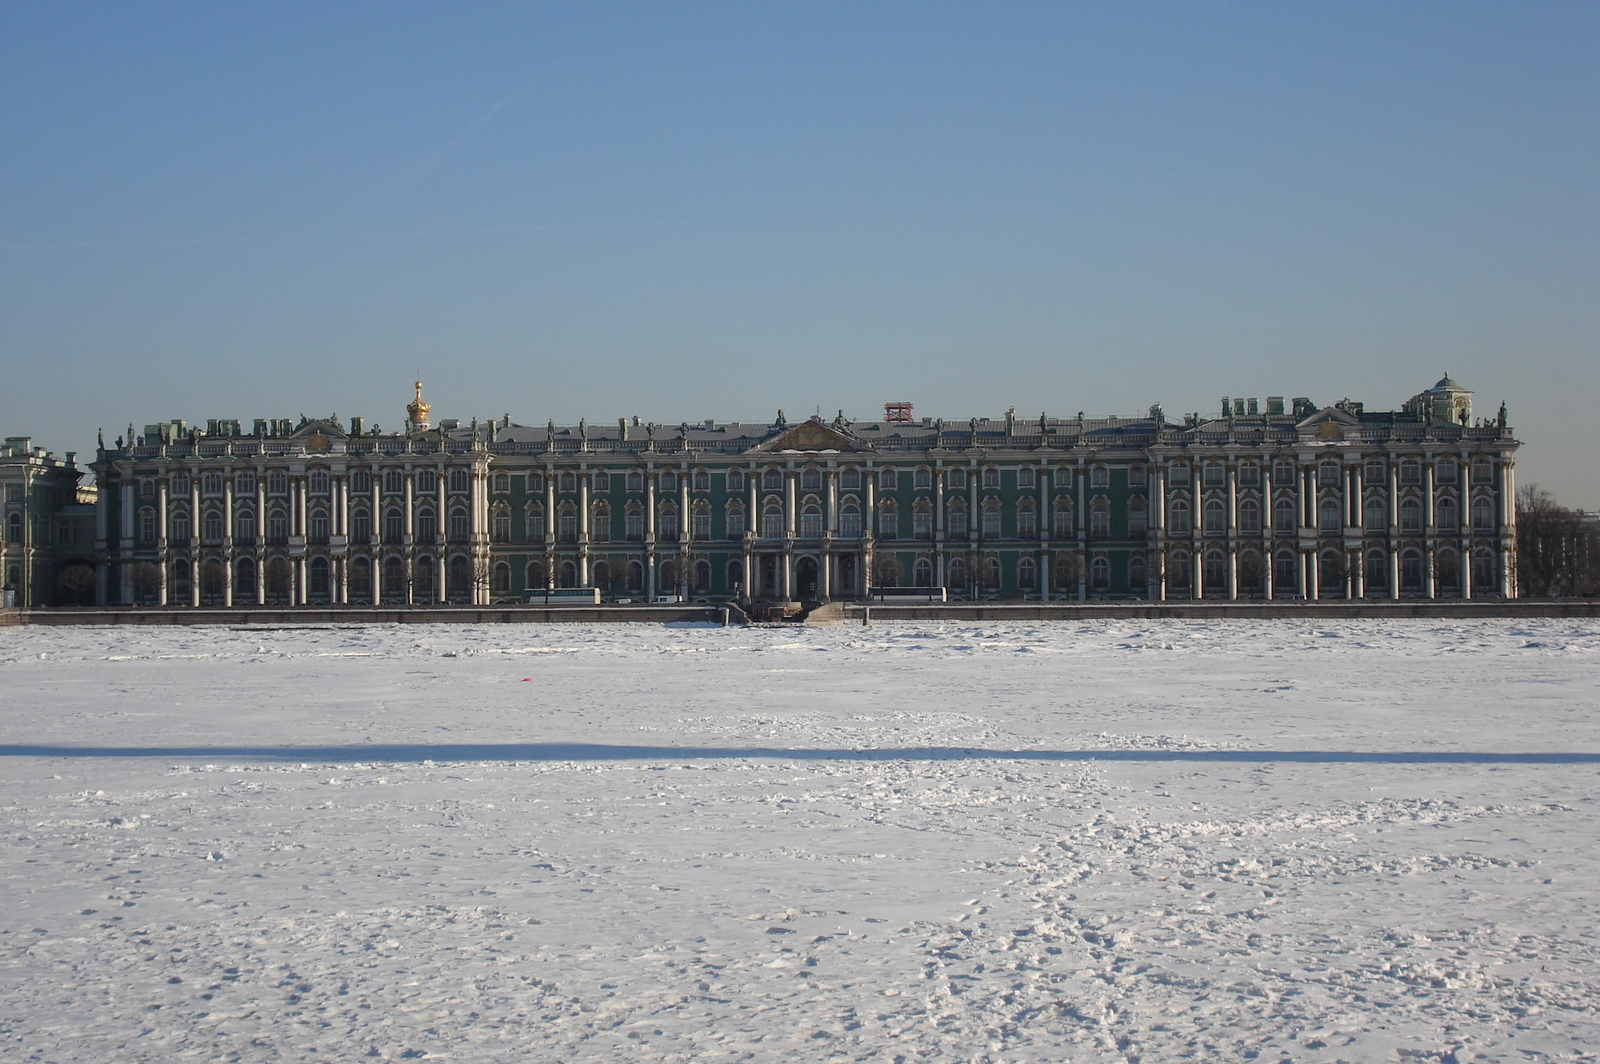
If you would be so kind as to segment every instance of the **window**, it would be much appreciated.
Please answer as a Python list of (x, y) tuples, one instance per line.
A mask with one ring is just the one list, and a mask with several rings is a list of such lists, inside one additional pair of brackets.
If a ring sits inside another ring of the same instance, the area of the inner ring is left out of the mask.
[(189, 495), (191, 485), (190, 478), (187, 474), (179, 473), (171, 477), (169, 492), (173, 495)]
[(897, 474), (893, 469), (885, 468), (879, 472), (879, 489), (885, 491), (892, 491), (896, 489), (898, 485)]
[(1369, 486), (1382, 487), (1386, 480), (1387, 472), (1385, 463), (1380, 459), (1368, 459), (1364, 467), (1364, 479)]
[(783, 479), (781, 471), (775, 468), (769, 468), (763, 472), (762, 479), (763, 490), (781, 490), (783, 486)]
[[(350, 522), (350, 539), (352, 543), (362, 545), (370, 543), (372, 531), (371, 515), (364, 508), (352, 512)], [(248, 519), (252, 540), (254, 529), (254, 516), (241, 512), (236, 525), (237, 532), (236, 539), (245, 539), (246, 522)]]
[(642, 472), (638, 470), (629, 470), (626, 476), (626, 491), (634, 493), (642, 492), (644, 489), (644, 476)]
[(1091, 564), (1091, 578), (1093, 588), (1097, 590), (1105, 590), (1109, 588), (1110, 582), (1111, 569), (1109, 560), (1104, 557), (1096, 557)]
[(1296, 479), (1295, 465), (1291, 462), (1286, 460), (1280, 460), (1275, 462), (1273, 469), (1273, 478), (1275, 483), (1280, 486), (1293, 486)]
[(924, 466), (916, 469), (914, 473), (914, 490), (931, 490), (932, 486), (932, 472), (930, 468)]
[(1090, 536), (1098, 538), (1109, 538), (1111, 534), (1110, 503), (1103, 497), (1097, 497), (1091, 502), (1090, 511)]
[(1211, 499), (1204, 504), (1204, 532), (1209, 535), (1221, 534), (1226, 531), (1227, 524), (1225, 507), (1219, 499)]
[(857, 467), (847, 467), (841, 473), (841, 485), (844, 490), (858, 490), (862, 487), (860, 471)]
[(705, 470), (697, 470), (693, 475), (692, 490), (699, 492), (709, 492), (711, 489), (711, 480), (710, 473)]
[(1038, 568), (1034, 559), (1030, 556), (1024, 556), (1018, 561), (1017, 574), (1018, 590), (1025, 591), (1036, 589), (1038, 581)]
[[(449, 491), (456, 493), (464, 493), (470, 490), (470, 472), (465, 469), (451, 469), (448, 476), (449, 482)], [(457, 558), (456, 561), (465, 561), (465, 559)]]
[(981, 536), (986, 539), (995, 539), (1000, 538), (1002, 533), (1001, 522), (1001, 509), (999, 503), (991, 500), (984, 504), (981, 514)]
[(916, 561), (913, 568), (913, 577), (915, 586), (922, 587), (931, 587), (933, 582), (933, 568), (930, 560), (925, 557), (919, 557)]
[(808, 467), (801, 472), (801, 486), (802, 490), (816, 491), (822, 488), (822, 475), (820, 470), (814, 467)]
[(678, 477), (675, 472), (668, 470), (661, 472), (658, 477), (658, 491), (665, 494), (676, 493), (678, 489)]
[(1385, 590), (1388, 586), (1388, 570), (1386, 554), (1380, 550), (1372, 550), (1365, 555), (1364, 577), (1366, 586), (1369, 591)]
[(1494, 505), (1492, 500), (1486, 496), (1480, 496), (1473, 501), (1471, 508), (1473, 531), (1482, 532), (1493, 532), (1495, 524)]
[(464, 508), (458, 507), (450, 511), (449, 522), (449, 536), (451, 541), (457, 543), (466, 542), (470, 537), (470, 522), (468, 511)]
[(1487, 548), (1481, 548), (1472, 555), (1472, 580), (1475, 590), (1489, 591), (1493, 590), (1496, 583), (1494, 571), (1494, 559), (1492, 554)]
[(557, 482), (559, 491), (563, 493), (572, 493), (577, 491), (577, 484), (576, 475), (571, 472), (564, 472), (559, 475)]
[(1056, 488), (1071, 488), (1073, 481), (1073, 476), (1072, 471), (1069, 467), (1059, 466), (1053, 470), (1053, 486)]
[(511, 489), (510, 474), (502, 473), (498, 473), (493, 477), (492, 484), (492, 491), (496, 493), (509, 493)]
[(1240, 485), (1253, 487), (1259, 485), (1261, 480), (1260, 467), (1255, 461), (1246, 461), (1239, 464), (1238, 469), (1238, 481)]
[(1147, 583), (1147, 570), (1145, 558), (1141, 555), (1136, 554), (1129, 559), (1127, 573), (1127, 582), (1130, 591), (1141, 592), (1145, 591)]
[(645, 536), (645, 510), (637, 506), (630, 506), (625, 513), (625, 535), (627, 540), (631, 542), (642, 542)]
[(1283, 551), (1276, 555), (1274, 562), (1274, 578), (1275, 592), (1292, 592), (1299, 590), (1299, 566), (1296, 556), (1293, 552)]
[(531, 542), (537, 542), (543, 540), (547, 534), (546, 529), (545, 511), (541, 505), (531, 505), (525, 511), (525, 538)]
[(404, 530), (404, 520), (401, 511), (397, 508), (391, 508), (384, 512), (383, 540), (389, 544), (398, 544), (402, 542)]
[(1329, 460), (1318, 464), (1318, 485), (1325, 487), (1339, 487), (1341, 482), (1342, 468), (1338, 462)]
[(1226, 558), (1220, 550), (1210, 550), (1204, 557), (1204, 590), (1209, 594), (1214, 594), (1226, 590), (1227, 572)]
[(879, 521), (879, 538), (886, 540), (894, 540), (898, 538), (898, 509), (893, 499), (887, 499), (880, 504)]
[[(708, 506), (701, 504), (692, 511), (691, 518), (691, 531), (692, 539), (696, 541), (711, 540), (711, 512)], [(817, 535), (820, 536), (820, 517), (819, 520), (819, 529)]]
[(968, 510), (964, 500), (956, 499), (950, 503), (947, 513), (947, 535), (955, 539), (967, 539), (969, 532)]
[(1204, 483), (1208, 486), (1218, 486), (1226, 483), (1226, 470), (1223, 463), (1219, 461), (1209, 461), (1204, 466)]
[(578, 519), (575, 509), (569, 505), (563, 505), (557, 513), (557, 540), (562, 543), (571, 543), (576, 542), (578, 535)]
[(171, 526), (171, 539), (177, 544), (187, 544), (190, 538), (190, 522), (188, 514), (182, 511), (173, 513), (170, 520)]
[(499, 562), (494, 567), (492, 579), (492, 589), (495, 594), (500, 595), (510, 594), (511, 588), (511, 570), (509, 564), (504, 562)]
[(1415, 499), (1406, 499), (1400, 506), (1400, 527), (1402, 532), (1409, 532), (1414, 533), (1422, 530), (1421, 504)]
[(1401, 589), (1407, 591), (1420, 591), (1422, 587), (1422, 558), (1420, 552), (1413, 549), (1404, 552), (1401, 557)]
[(783, 515), (780, 503), (775, 499), (769, 499), (766, 503), (762, 513), (760, 534), (762, 538), (773, 539), (781, 538), (783, 531)]
[(989, 466), (983, 469), (981, 473), (981, 487), (985, 489), (999, 489), (1001, 486), (1001, 472), (997, 467)]
[(1191, 562), (1189, 554), (1185, 551), (1176, 551), (1170, 557), (1167, 569), (1167, 575), (1169, 586), (1176, 588), (1188, 588), (1191, 584)]
[(1435, 464), (1435, 481), (1439, 484), (1456, 484), (1458, 477), (1458, 464), (1453, 458), (1441, 458)]
[(1245, 499), (1238, 504), (1238, 512), (1239, 530), (1246, 534), (1258, 534), (1261, 529), (1261, 512), (1260, 505), (1253, 499)]
[(389, 469), (384, 471), (383, 478), (383, 489), (386, 494), (395, 495), (403, 494), (404, 488), (404, 481), (402, 472), (397, 469)]
[(967, 486), (967, 473), (965, 469), (957, 467), (949, 470), (947, 474), (947, 487), (952, 490), (964, 490)]
[(1059, 539), (1071, 538), (1074, 534), (1074, 517), (1072, 505), (1070, 500), (1057, 500), (1053, 511), (1052, 526), (1052, 534), (1054, 538)]
[(413, 480), (413, 494), (431, 496), (437, 494), (439, 487), (439, 477), (437, 471), (432, 469), (422, 469), (415, 472)]
[(801, 511), (801, 527), (800, 534), (802, 538), (811, 539), (819, 539), (822, 535), (822, 512), (819, 506), (814, 502), (808, 501)]
[(202, 475), (202, 491), (209, 495), (221, 495), (224, 489), (222, 473), (214, 471), (208, 471)]
[(842, 508), (840, 516), (840, 533), (843, 538), (856, 539), (860, 537), (862, 533), (861, 511), (854, 500), (847, 500)]
[(432, 544), (436, 542), (438, 531), (437, 514), (433, 508), (425, 506), (417, 509), (414, 526), (415, 532), (414, 538), (416, 542), (422, 544)]
[(709, 562), (702, 560), (695, 563), (693, 571), (693, 589), (698, 592), (709, 591), (711, 574)]
[(1443, 498), (1437, 502), (1435, 510), (1435, 524), (1440, 531), (1449, 533), (1459, 531), (1459, 512), (1455, 500), (1451, 498)]
[(494, 511), (491, 518), (491, 537), (493, 542), (500, 543), (510, 543), (512, 538), (512, 524), (509, 510), (501, 508)]
[(539, 472), (530, 472), (527, 478), (527, 488), (529, 492), (544, 492), (546, 485), (546, 479), (544, 474)]
[(676, 542), (679, 538), (681, 532), (680, 523), (680, 515), (676, 506), (671, 504), (666, 504), (660, 509), (658, 525), (658, 538), (665, 542)]
[(313, 470), (308, 477), (308, 493), (314, 496), (325, 496), (329, 494), (329, 474), (324, 470)]
[[(255, 473), (246, 471), (235, 474), (235, 493), (240, 494), (255, 494), (257, 486)], [(362, 477), (367, 477), (363, 472)], [(370, 490), (370, 486), (365, 490)]]
[(1284, 497), (1278, 499), (1274, 506), (1274, 513), (1273, 522), (1275, 530), (1281, 533), (1293, 533), (1297, 527), (1296, 507), (1292, 498)]
[[(145, 479), (140, 482), (140, 494), (146, 498), (154, 498), (156, 494), (156, 486), (153, 479)], [(8, 497), (13, 501), (20, 501), (20, 487), (13, 486), (8, 489)]]
[(285, 495), (288, 491), (288, 479), (286, 473), (280, 470), (273, 470), (268, 473), (267, 494), (276, 495)]
[(742, 470), (736, 469), (729, 469), (726, 475), (726, 484), (727, 490), (732, 491), (742, 490), (744, 487), (744, 474)]
[(1383, 497), (1374, 495), (1366, 500), (1364, 512), (1364, 526), (1367, 532), (1383, 532), (1387, 523), (1387, 507)]
[(1181, 500), (1175, 500), (1169, 505), (1168, 524), (1171, 531), (1176, 534), (1187, 534), (1191, 529), (1191, 514), (1188, 502)]
[(330, 523), (328, 511), (319, 508), (311, 511), (308, 522), (308, 536), (309, 542), (315, 545), (324, 545), (328, 543)]
[(913, 511), (913, 527), (912, 534), (914, 539), (933, 539), (933, 512), (931, 504), (925, 499), (918, 499)]
[(1038, 534), (1037, 506), (1030, 500), (1025, 499), (1019, 503), (1017, 513), (1017, 534), (1018, 538), (1030, 539), (1037, 538)]
[(746, 530), (746, 515), (743, 503), (730, 503), (726, 510), (726, 535), (728, 539), (733, 540), (742, 539)]
[(287, 512), (282, 509), (275, 509), (269, 512), (267, 537), (270, 545), (286, 545), (289, 535), (289, 524)]
[(1478, 458), (1473, 461), (1471, 469), (1472, 483), (1478, 485), (1487, 485), (1494, 483), (1494, 469), (1493, 464), (1488, 458)]
[(1148, 526), (1147, 506), (1142, 498), (1135, 497), (1129, 501), (1127, 506), (1128, 528), (1128, 537), (1142, 537), (1147, 534)]
[(1321, 501), (1319, 508), (1319, 530), (1322, 535), (1338, 535), (1342, 528), (1342, 523), (1341, 505), (1337, 499), (1326, 498)]
[(1421, 482), (1421, 464), (1416, 458), (1404, 458), (1400, 464), (1400, 482), (1406, 484), (1416, 484)]

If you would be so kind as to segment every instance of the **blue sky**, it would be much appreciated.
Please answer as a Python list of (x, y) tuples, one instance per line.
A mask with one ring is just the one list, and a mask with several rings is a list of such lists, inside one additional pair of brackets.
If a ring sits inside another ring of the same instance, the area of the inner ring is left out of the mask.
[(0, 426), (59, 450), (91, 448), (95, 432), (163, 419), (358, 414), (396, 429), (416, 370), (441, 416), (670, 421), (876, 412), (903, 398), (931, 416), (1134, 413), (1159, 400), (1171, 412), (1215, 409), (1222, 395), (1350, 397), (1387, 409), (1449, 372), (1477, 391), (1482, 414), (1506, 400), (1525, 446), (1520, 471), (1574, 504), (1600, 508), (1599, 452), (1587, 413), (1600, 384), (1600, 61), (1600, 4), (1532, 4), (952, 4), (12, 3), (0, 13)]

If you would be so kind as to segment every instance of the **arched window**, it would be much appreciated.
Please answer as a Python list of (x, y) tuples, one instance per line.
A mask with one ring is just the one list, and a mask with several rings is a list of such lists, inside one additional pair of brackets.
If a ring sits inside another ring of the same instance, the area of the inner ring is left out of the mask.
[(1380, 487), (1385, 484), (1387, 475), (1387, 467), (1384, 461), (1380, 459), (1368, 459), (1365, 464), (1364, 473), (1364, 479), (1369, 487)]
[(268, 542), (273, 545), (286, 545), (289, 535), (289, 523), (287, 511), (280, 509), (275, 509), (269, 512), (268, 523)]
[(1458, 471), (1459, 467), (1456, 458), (1440, 458), (1435, 461), (1435, 483), (1440, 484), (1455, 484), (1458, 479)]
[(1129, 590), (1136, 592), (1145, 592), (1147, 584), (1147, 575), (1146, 560), (1142, 554), (1134, 554), (1128, 561), (1127, 579)]
[(1472, 581), (1475, 594), (1494, 591), (1496, 585), (1494, 559), (1493, 553), (1487, 548), (1479, 548), (1472, 554)]
[(1189, 505), (1185, 500), (1175, 500), (1170, 505), (1168, 515), (1168, 522), (1171, 532), (1178, 534), (1188, 534), (1191, 529), (1191, 515)]
[(641, 562), (634, 561), (629, 563), (627, 573), (627, 585), (629, 590), (635, 592), (643, 591), (644, 585), (644, 569)]
[(1102, 557), (1095, 557), (1091, 564), (1091, 586), (1098, 591), (1109, 589), (1111, 576), (1111, 568), (1109, 559)]
[(667, 560), (661, 563), (659, 568), (657, 585), (659, 591), (667, 593), (674, 593), (678, 590), (677, 570), (674, 562)]
[(1380, 532), (1384, 530), (1387, 520), (1387, 507), (1384, 498), (1378, 495), (1373, 495), (1368, 497), (1365, 504), (1365, 529), (1369, 532)]
[(1476, 458), (1471, 465), (1472, 481), (1475, 485), (1487, 485), (1494, 483), (1494, 469), (1493, 462), (1487, 458)]
[(950, 586), (963, 589), (969, 587), (969, 580), (967, 567), (963, 559), (957, 557), (951, 559), (948, 565), (948, 578)]
[(576, 543), (578, 532), (578, 519), (576, 510), (571, 503), (563, 503), (559, 508), (557, 514), (557, 540), (562, 543)]
[(1251, 487), (1257, 486), (1260, 482), (1260, 467), (1255, 461), (1247, 460), (1239, 462), (1237, 476), (1239, 485)]
[(1213, 535), (1222, 533), (1226, 531), (1226, 511), (1221, 499), (1210, 499), (1204, 505), (1204, 532)]
[(273, 470), (268, 473), (267, 482), (267, 493), (273, 495), (285, 495), (288, 491), (288, 479), (286, 473), (281, 470)]
[(986, 489), (999, 489), (1001, 485), (1001, 472), (997, 466), (985, 466), (981, 472), (981, 488)]
[(455, 493), (464, 493), (470, 490), (470, 471), (462, 468), (456, 468), (449, 471), (449, 491)]
[(203, 538), (206, 543), (211, 544), (221, 543), (224, 537), (224, 524), (222, 510), (212, 508), (206, 510), (203, 516)]
[(1038, 569), (1037, 564), (1031, 556), (1023, 556), (1018, 563), (1017, 570), (1018, 590), (1024, 592), (1036, 590), (1037, 586)]
[(1032, 499), (1025, 499), (1018, 503), (1017, 516), (1017, 538), (1030, 539), (1038, 538), (1038, 524), (1036, 504)]
[(894, 499), (885, 499), (880, 505), (878, 535), (882, 540), (894, 540), (898, 538), (899, 526), (898, 509)]
[(491, 490), (495, 493), (500, 494), (509, 493), (511, 487), (509, 474), (505, 473), (498, 473), (493, 476)]
[(1439, 530), (1447, 533), (1459, 531), (1459, 512), (1455, 499), (1446, 497), (1438, 500), (1435, 510), (1435, 523)]
[(543, 492), (546, 487), (546, 477), (544, 473), (538, 472), (529, 472), (527, 479), (527, 490), (531, 493), (536, 493)]
[(815, 467), (807, 467), (801, 471), (801, 490), (818, 491), (822, 486), (822, 475), (821, 470)]
[(1423, 582), (1423, 568), (1421, 552), (1415, 549), (1409, 549), (1401, 554), (1401, 590), (1406, 591), (1421, 591)]
[(1342, 467), (1338, 461), (1330, 460), (1324, 460), (1318, 464), (1318, 482), (1320, 486), (1329, 487), (1338, 487), (1341, 481)]
[(471, 566), (468, 558), (463, 555), (457, 555), (451, 558), (447, 571), (448, 589), (450, 598), (465, 598), (471, 594)]
[(1147, 486), (1148, 480), (1148, 471), (1146, 467), (1137, 463), (1129, 467), (1127, 473), (1129, 488), (1143, 488)]
[(822, 535), (822, 511), (819, 505), (813, 500), (807, 500), (802, 509), (800, 534), (803, 539), (820, 539)]
[(279, 602), (287, 601), (292, 585), (292, 572), (289, 561), (285, 557), (278, 556), (267, 560), (264, 576), (267, 594), (271, 600)]
[(710, 473), (703, 469), (698, 469), (693, 473), (692, 490), (696, 492), (709, 492), (711, 489), (711, 480)]
[(955, 467), (948, 470), (946, 479), (948, 488), (952, 490), (964, 490), (967, 486), (967, 471), (960, 467)]
[(425, 506), (417, 509), (415, 521), (415, 541), (419, 544), (431, 545), (435, 543), (437, 538), (437, 516), (435, 510), (431, 507)]
[(1073, 473), (1071, 468), (1064, 466), (1059, 466), (1054, 468), (1052, 475), (1052, 486), (1059, 489), (1072, 487), (1073, 482)]
[(1400, 463), (1399, 476), (1400, 482), (1404, 484), (1417, 484), (1421, 482), (1421, 463), (1415, 458), (1409, 457), (1403, 459)]
[(383, 562), (382, 577), (382, 596), (385, 602), (404, 602), (407, 596), (408, 584), (405, 566), (399, 556), (391, 555)]
[[(256, 517), (253, 511), (245, 509), (238, 512), (235, 522), (235, 542), (241, 545), (250, 545), (254, 543), (257, 535)], [(352, 517), (353, 527), (364, 531), (359, 539), (352, 537), (356, 542), (366, 543), (370, 537), (370, 518), (365, 511), (359, 511)]]
[(508, 563), (502, 561), (495, 564), (492, 576), (492, 590), (497, 595), (508, 595), (511, 590), (511, 569)]
[[(153, 545), (157, 538), (156, 512), (153, 507), (142, 507), (139, 512), (139, 540), (146, 545)], [(12, 513), (8, 519), (8, 541), (14, 544), (22, 544), (24, 531), (22, 518), (19, 513)]]
[(437, 600), (436, 583), (436, 562), (431, 556), (423, 555), (415, 559), (413, 566), (412, 598), (415, 603), (430, 603)]
[(726, 538), (730, 540), (737, 540), (742, 539), (746, 531), (746, 514), (744, 505), (740, 502), (732, 502), (727, 505), (725, 512), (725, 520)]
[(932, 586), (933, 578), (933, 567), (931, 561), (925, 557), (919, 557), (915, 563), (913, 569), (915, 586), (926, 587)]
[(535, 560), (527, 563), (525, 571), (525, 589), (532, 591), (540, 591), (546, 589), (546, 578), (544, 566), (542, 562)]
[(330, 534), (330, 526), (328, 510), (319, 508), (311, 511), (308, 521), (308, 539), (311, 544), (318, 545), (324, 545), (329, 542)]
[(644, 491), (644, 476), (643, 472), (637, 469), (627, 471), (625, 485), (626, 491), (635, 493)]
[[(370, 493), (372, 489), (372, 479), (370, 471), (363, 469), (356, 469), (350, 475), (350, 492), (355, 495), (365, 495)], [(246, 490), (242, 484), (242, 475), (236, 478), (236, 491), (242, 492)]]
[(438, 476), (435, 470), (426, 468), (417, 471), (414, 476), (413, 490), (416, 495), (434, 495), (438, 489)]
[(898, 489), (898, 476), (895, 470), (891, 468), (883, 468), (879, 474), (879, 489), (885, 491), (892, 491)]
[(1274, 529), (1280, 533), (1290, 533), (1295, 531), (1297, 527), (1297, 520), (1296, 505), (1291, 497), (1281, 497), (1274, 503)]
[(325, 496), (329, 494), (329, 476), (325, 470), (318, 469), (311, 472), (308, 478), (308, 494), (316, 496)]
[(177, 604), (187, 605), (192, 591), (191, 577), (192, 573), (189, 561), (180, 559), (173, 563), (172, 575), (173, 583), (169, 600)]
[(525, 539), (530, 542), (537, 542), (543, 540), (546, 534), (546, 527), (545, 512), (542, 505), (535, 503), (529, 505), (525, 511)]
[(771, 539), (781, 538), (783, 534), (783, 515), (781, 503), (775, 498), (770, 498), (766, 501), (762, 513), (760, 534), (762, 538)]
[(984, 503), (981, 514), (981, 536), (986, 539), (997, 539), (1001, 537), (1002, 533), (1001, 521), (1002, 517), (1000, 504), (993, 500), (989, 500)]
[(1219, 550), (1214, 549), (1207, 552), (1204, 559), (1204, 589), (1208, 596), (1226, 592), (1227, 570), (1226, 556)]
[(384, 519), (384, 541), (389, 544), (399, 544), (403, 541), (404, 529), (404, 519), (402, 511), (397, 507), (392, 507), (385, 512)]
[(1059, 590), (1074, 590), (1078, 579), (1079, 569), (1075, 555), (1059, 554), (1055, 560), (1053, 572), (1053, 583)]
[(1453, 549), (1445, 548), (1439, 550), (1435, 556), (1435, 577), (1439, 589), (1450, 592), (1458, 592), (1460, 587), (1461, 569), (1459, 554)]
[(171, 517), (171, 538), (175, 545), (187, 545), (190, 538), (190, 520), (187, 511), (179, 511), (173, 513)]
[(386, 494), (398, 495), (404, 492), (404, 480), (402, 472), (397, 469), (389, 469), (384, 471), (383, 478), (383, 489)]
[(1188, 552), (1180, 550), (1172, 553), (1169, 559), (1167, 570), (1168, 586), (1176, 588), (1188, 588), (1191, 583), (1191, 561)]
[(1342, 551), (1329, 549), (1322, 552), (1319, 559), (1319, 591), (1324, 596), (1342, 592), (1348, 566), (1345, 553)]
[(1074, 519), (1072, 504), (1070, 500), (1061, 499), (1056, 501), (1053, 512), (1052, 523), (1052, 537), (1058, 539), (1064, 539), (1072, 537), (1074, 533)]
[(947, 518), (947, 535), (953, 539), (967, 539), (969, 531), (967, 504), (963, 500), (957, 499), (949, 503)]
[(729, 592), (735, 594), (742, 593), (744, 579), (743, 566), (740, 561), (735, 560), (729, 562), (726, 567), (726, 587)]
[(676, 493), (678, 489), (678, 477), (675, 471), (668, 469), (659, 471), (658, 478), (658, 491), (662, 493)]
[(646, 510), (636, 502), (631, 502), (627, 505), (624, 516), (625, 524), (624, 534), (627, 541), (634, 542), (642, 542), (645, 536), (646, 526)]
[(1245, 534), (1258, 534), (1261, 529), (1261, 515), (1259, 503), (1252, 499), (1240, 500), (1238, 507), (1239, 530)]
[(676, 542), (680, 535), (680, 516), (676, 505), (671, 503), (665, 503), (660, 508), (658, 520), (658, 538), (664, 542)]
[(1037, 475), (1034, 467), (1024, 467), (1018, 470), (1017, 477), (1017, 485), (1019, 489), (1032, 489), (1036, 487), (1037, 483)]
[(1300, 583), (1299, 576), (1299, 565), (1296, 554), (1291, 551), (1281, 551), (1274, 557), (1274, 575), (1275, 593), (1285, 593), (1298, 591)]
[(308, 596), (315, 601), (326, 602), (330, 597), (330, 573), (329, 562), (327, 558), (318, 556), (310, 559), (308, 566)]
[(1142, 498), (1135, 496), (1129, 500), (1127, 505), (1128, 533), (1129, 537), (1142, 537), (1146, 535), (1148, 527), (1146, 503)]
[(202, 476), (202, 489), (205, 494), (212, 495), (221, 495), (224, 489), (223, 477), (221, 473), (216, 471), (206, 471)]
[[(236, 563), (234, 598), (235, 603), (240, 605), (256, 603), (256, 567), (253, 559), (243, 558)], [(365, 590), (370, 594), (370, 569), (357, 570), (352, 568), (352, 591), (356, 590), (355, 575), (358, 571), (365, 575), (367, 582)], [(360, 559), (361, 563), (366, 564), (365, 559)]]
[(919, 498), (915, 503), (913, 509), (913, 538), (921, 540), (933, 539), (933, 511), (931, 503), (925, 498)]
[(762, 482), (764, 490), (781, 490), (783, 486), (783, 479), (781, 471), (775, 468), (768, 468), (763, 473), (763, 480)]
[(457, 507), (451, 510), (449, 518), (449, 535), (452, 542), (460, 543), (469, 541), (470, 535), (470, 522), (468, 512), (464, 507)]
[(1326, 498), (1320, 501), (1319, 510), (1319, 531), (1324, 535), (1338, 535), (1342, 528), (1342, 522), (1341, 505), (1338, 499)]
[(710, 507), (704, 501), (699, 501), (694, 506), (691, 512), (691, 530), (692, 538), (696, 541), (705, 541), (711, 539), (711, 514)]
[(1471, 509), (1473, 530), (1479, 532), (1493, 532), (1495, 523), (1494, 514), (1494, 505), (1492, 499), (1484, 496), (1480, 496), (1473, 500)]
[(736, 468), (728, 470), (726, 474), (726, 489), (730, 491), (742, 490), (745, 486), (745, 475), (743, 471)]
[[(503, 507), (496, 507), (491, 516), (491, 538), (494, 543), (510, 543), (512, 539), (512, 524), (510, 511)], [(607, 527), (609, 530), (609, 520), (607, 516)]]
[(1090, 536), (1094, 538), (1109, 538), (1111, 534), (1111, 515), (1109, 501), (1103, 497), (1096, 497), (1090, 503)]
[(1380, 550), (1371, 550), (1365, 554), (1364, 583), (1369, 592), (1374, 591), (1386, 590), (1389, 582), (1389, 575), (1386, 552)]
[(983, 569), (984, 573), (984, 587), (997, 590), (1001, 585), (1002, 573), (1001, 564), (998, 558), (990, 557), (984, 563)]
[(693, 570), (693, 591), (703, 593), (710, 590), (711, 570), (709, 563), (703, 559), (695, 562)]
[(842, 470), (840, 477), (841, 489), (853, 491), (859, 490), (862, 486), (860, 469), (851, 465)]
[(860, 538), (862, 531), (861, 511), (854, 499), (847, 499), (841, 508), (840, 517), (840, 533), (843, 538), (856, 539)]
[(1402, 532), (1420, 532), (1422, 527), (1422, 511), (1420, 503), (1415, 499), (1408, 498), (1402, 502), (1400, 509), (1400, 528)]

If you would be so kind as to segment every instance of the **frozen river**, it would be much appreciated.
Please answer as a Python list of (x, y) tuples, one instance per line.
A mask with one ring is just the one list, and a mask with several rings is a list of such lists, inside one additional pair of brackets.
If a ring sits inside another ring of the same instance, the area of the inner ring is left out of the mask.
[(21, 1062), (436, 1060), (462, 1061), (1528, 1061), (1600, 1059), (1600, 624), (1565, 621), (1220, 622), (1207, 621), (740, 629), (644, 626), (360, 627), (305, 630), (26, 628), (0, 630), (0, 1059)]

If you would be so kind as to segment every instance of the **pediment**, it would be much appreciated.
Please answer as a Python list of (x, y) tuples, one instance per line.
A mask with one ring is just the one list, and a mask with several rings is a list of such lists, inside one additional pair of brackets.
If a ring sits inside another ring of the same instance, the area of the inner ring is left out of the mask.
[(1309, 432), (1321, 439), (1343, 439), (1348, 431), (1359, 430), (1361, 423), (1359, 418), (1348, 411), (1331, 406), (1320, 409), (1295, 425), (1298, 432)]
[(827, 425), (818, 420), (812, 419), (779, 432), (750, 448), (747, 453), (789, 451), (815, 452), (822, 451), (864, 451), (873, 449), (862, 440)]

